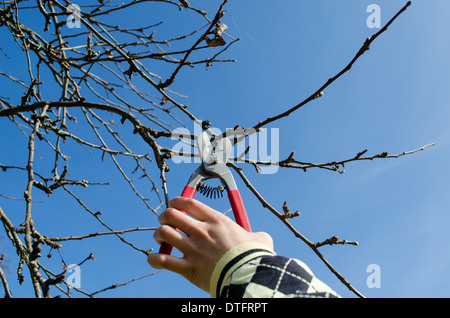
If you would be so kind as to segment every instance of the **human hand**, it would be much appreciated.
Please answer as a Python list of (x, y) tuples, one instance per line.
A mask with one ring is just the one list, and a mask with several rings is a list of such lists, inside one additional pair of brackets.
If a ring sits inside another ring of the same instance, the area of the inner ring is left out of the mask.
[[(181, 258), (170, 255), (154, 253), (148, 254), (148, 264), (157, 269), (166, 269), (179, 274), (204, 291), (209, 292), (211, 276), (216, 264), (226, 252), (243, 243), (252, 242), (262, 243), (272, 250), (273, 246), (272, 238), (265, 232), (251, 233), (246, 231), (232, 220), (223, 214), (196, 200), (180, 197), (176, 197), (169, 202), (169, 208), (162, 213), (158, 219), (161, 225), (154, 233), (153, 237), (158, 244), (165, 242), (177, 248), (185, 256)], [(179, 210), (186, 212), (189, 216)]]

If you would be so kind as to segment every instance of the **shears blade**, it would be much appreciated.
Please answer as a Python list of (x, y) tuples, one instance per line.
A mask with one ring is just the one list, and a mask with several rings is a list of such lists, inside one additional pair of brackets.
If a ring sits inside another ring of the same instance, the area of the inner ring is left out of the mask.
[(219, 141), (216, 147), (214, 152), (214, 156), (216, 157), (217, 162), (226, 164), (227, 161), (231, 151), (232, 147), (230, 139), (226, 137), (225, 137), (220, 140)]
[(197, 138), (197, 142), (198, 150), (200, 157), (202, 163), (210, 163), (211, 161), (211, 157), (213, 149), (212, 145), (206, 132), (202, 132)]
[(219, 163), (226, 163), (230, 154), (232, 149), (232, 145), (230, 139), (225, 137), (219, 140), (214, 149), (211, 143), (208, 135), (206, 132), (202, 132), (197, 138), (197, 142), (198, 150), (202, 163), (210, 164)]

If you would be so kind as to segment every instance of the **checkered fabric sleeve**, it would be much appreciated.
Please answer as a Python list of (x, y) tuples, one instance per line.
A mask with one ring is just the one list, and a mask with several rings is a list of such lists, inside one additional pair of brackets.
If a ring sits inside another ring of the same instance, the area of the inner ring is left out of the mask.
[(340, 297), (335, 292), (317, 278), (314, 275), (307, 265), (296, 259), (279, 256), (269, 249), (264, 245), (256, 243), (244, 243), (226, 253), (217, 264), (212, 275), (210, 286), (211, 298), (302, 298), (310, 297), (323, 298)]

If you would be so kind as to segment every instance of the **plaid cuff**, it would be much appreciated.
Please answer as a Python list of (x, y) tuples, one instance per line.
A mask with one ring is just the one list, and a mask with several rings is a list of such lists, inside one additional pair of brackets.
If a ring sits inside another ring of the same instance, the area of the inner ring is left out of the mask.
[(340, 296), (332, 290), (325, 284), (315, 277), (307, 265), (298, 260), (277, 255), (262, 244), (246, 243), (233, 249), (223, 256), (216, 266), (211, 279), (211, 297), (224, 298), (307, 298), (331, 298)]
[(213, 272), (210, 283), (210, 289), (211, 297), (215, 298), (219, 297), (225, 283), (233, 272), (242, 265), (256, 258), (266, 255), (277, 255), (264, 244), (253, 242), (249, 243), (244, 243), (228, 251), (218, 262)]

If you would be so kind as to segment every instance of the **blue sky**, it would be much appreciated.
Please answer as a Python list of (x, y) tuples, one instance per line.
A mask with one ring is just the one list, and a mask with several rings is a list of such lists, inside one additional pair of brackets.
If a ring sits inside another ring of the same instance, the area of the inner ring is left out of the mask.
[[(302, 212), (291, 224), (312, 241), (321, 241), (335, 235), (342, 239), (358, 241), (360, 246), (324, 246), (320, 252), (366, 297), (448, 297), (450, 250), (446, 242), (450, 222), (449, 169), (449, 98), (450, 44), (448, 40), (450, 2), (443, 0), (416, 0), (358, 61), (351, 70), (326, 89), (324, 96), (267, 127), (280, 129), (280, 158), (285, 158), (294, 150), (296, 159), (308, 162), (328, 162), (350, 158), (366, 148), (368, 156), (383, 152), (395, 154), (416, 149), (436, 141), (436, 146), (414, 154), (397, 158), (348, 163), (344, 174), (318, 169), (303, 171), (281, 169), (273, 175), (257, 175), (251, 166), (242, 166), (252, 183), (269, 202), (280, 210), (285, 200), (292, 209)], [(183, 100), (193, 113), (222, 130), (239, 124), (247, 127), (296, 105), (338, 72), (351, 60), (366, 38), (379, 30), (367, 27), (367, 5), (374, 3), (380, 5), (382, 26), (407, 2), (398, 0), (356, 1), (252, 1), (229, 1), (226, 7), (227, 14), (222, 21), (227, 24), (229, 34), (240, 39), (222, 57), (237, 59), (236, 63), (217, 64), (207, 71), (202, 67), (182, 70), (172, 89), (188, 97)], [(102, 163), (100, 154), (89, 156), (85, 152), (73, 151), (70, 166), (74, 177), (88, 174), (92, 181), (111, 182), (111, 187), (91, 187), (89, 191), (76, 190), (95, 209), (101, 209), (107, 221), (118, 228), (157, 226), (156, 216), (148, 212), (126, 185), (116, 185), (121, 179), (109, 159)], [(65, 244), (61, 251), (66, 264), (79, 262), (93, 252), (96, 259), (88, 262), (81, 268), (82, 288), (91, 292), (115, 283), (120, 283), (155, 271), (147, 266), (145, 256), (118, 244), (117, 238), (106, 237)], [(255, 199), (239, 178), (235, 175), (254, 231), (265, 231), (273, 236), (277, 253), (303, 260), (319, 278), (345, 297), (355, 297), (326, 267), (308, 247), (298, 239)], [(35, 190), (34, 216), (41, 232), (55, 236), (68, 234), (59, 232), (61, 223), (73, 236), (100, 230), (75, 202), (67, 206), (67, 195), (55, 192), (50, 199)], [(163, 272), (106, 293), (103, 297), (209, 297), (174, 273)], [(4, 117), (0, 126), (0, 149), (0, 164), (10, 164), (21, 159), (26, 152), (27, 138)], [(121, 23), (154, 23), (164, 20), (174, 28), (161, 28), (161, 36), (186, 26), (179, 17), (184, 15), (190, 21), (191, 16), (168, 7), (164, 19), (159, 11), (149, 9), (131, 13)], [(0, 173), (0, 194), (21, 198), (26, 184), (26, 175), (19, 172)], [(169, 175), (169, 195), (178, 196), (196, 165), (192, 164), (172, 165)], [(23, 202), (0, 197), (0, 207), (19, 224), (25, 209)], [(367, 288), (367, 266), (377, 263), (381, 270), (381, 288)], [(16, 263), (11, 259), (8, 276), (15, 296), (32, 296), (30, 288), (16, 288)], [(126, 235), (142, 248), (158, 248), (152, 239), (152, 232)], [(15, 255), (1, 229), (0, 253)], [(49, 173), (52, 162), (45, 159), (46, 150), (43, 146), (38, 168)], [(199, 196), (203, 201), (223, 210), (229, 209), (227, 199), (211, 201)], [(0, 70), (20, 72), (5, 57), (0, 56)], [(131, 139), (136, 152), (147, 152), (145, 143)], [(219, 5), (219, 1), (208, 1), (206, 10), (212, 14)], [(0, 96), (7, 96), (10, 85), (1, 84)], [(53, 250), (52, 261), (58, 264), (59, 255)], [(192, 1), (192, 5), (201, 7), (205, 1)], [(2, 42), (8, 38), (3, 31), (0, 36)]]

